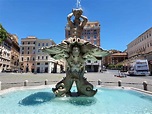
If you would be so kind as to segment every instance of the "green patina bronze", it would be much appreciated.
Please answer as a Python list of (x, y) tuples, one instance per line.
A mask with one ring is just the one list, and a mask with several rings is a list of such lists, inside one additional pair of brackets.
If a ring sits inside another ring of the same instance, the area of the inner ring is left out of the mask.
[[(55, 59), (59, 60), (60, 59), (65, 59), (66, 63), (66, 77), (62, 80), (56, 84), (56, 87), (52, 89), (54, 93), (57, 97), (66, 96), (73, 96), (73, 93), (70, 91), (72, 86), (74, 82), (76, 83), (77, 91), (76, 96), (86, 96), (90, 97), (95, 95), (97, 91), (98, 90), (93, 90), (93, 85), (87, 81), (88, 80), (84, 77), (85, 69), (85, 62), (87, 59), (92, 60), (101, 60), (102, 57), (108, 55), (108, 51), (102, 49), (92, 44), (91, 43), (80, 38), (83, 30), (83, 28), (87, 22), (87, 17), (83, 16), (82, 13), (83, 13), (82, 9), (74, 9), (73, 8), (72, 13), (69, 14), (67, 18), (69, 26), (70, 26), (71, 37), (63, 41), (59, 44), (54, 46), (49, 47), (45, 47), (41, 48), (42, 51), (47, 53), (52, 57)], [(72, 23), (71, 18), (73, 16), (74, 16), (74, 20)]]

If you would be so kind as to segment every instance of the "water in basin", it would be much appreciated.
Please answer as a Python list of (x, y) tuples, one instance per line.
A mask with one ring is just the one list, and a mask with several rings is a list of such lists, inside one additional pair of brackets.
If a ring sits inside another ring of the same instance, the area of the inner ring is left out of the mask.
[[(116, 89), (102, 88), (98, 88), (98, 90), (97, 94), (93, 97), (62, 97), (58, 98), (54, 96), (53, 91), (52, 93), (51, 88), (44, 88), (46, 89), (30, 90), (22, 90), (11, 92), (6, 94), (0, 95), (0, 114), (152, 114), (152, 96), (134, 91), (132, 90)], [(75, 88), (73, 86), (72, 91), (75, 91)]]

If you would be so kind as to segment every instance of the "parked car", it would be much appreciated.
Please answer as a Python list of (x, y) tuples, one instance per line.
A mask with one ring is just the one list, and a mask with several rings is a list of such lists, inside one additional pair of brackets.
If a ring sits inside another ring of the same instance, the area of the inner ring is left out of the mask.
[(3, 71), (5, 72), (9, 73), (7, 72), (12, 72), (12, 70), (11, 69), (7, 69)]
[(18, 70), (13, 70), (14, 73), (18, 73)]

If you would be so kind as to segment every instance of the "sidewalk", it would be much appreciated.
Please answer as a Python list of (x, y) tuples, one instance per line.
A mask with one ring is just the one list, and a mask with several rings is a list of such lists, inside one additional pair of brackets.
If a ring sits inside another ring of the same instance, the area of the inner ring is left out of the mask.
[[(28, 80), (29, 83), (27, 84), (30, 86), (44, 85), (46, 79), (48, 80), (48, 84), (55, 84), (63, 79), (66, 75), (65, 73), (59, 74), (54, 73), (50, 74), (46, 73), (35, 74), (29, 73), (0, 73), (0, 79), (2, 87), (0, 88), (5, 89), (12, 87), (23, 86), (25, 80)], [(98, 83), (98, 80), (101, 80), (101, 84), (107, 86), (118, 86), (118, 81), (121, 80), (122, 84), (122, 86), (135, 87), (141, 89), (143, 89), (143, 82), (146, 81), (147, 81), (148, 86), (148, 90), (151, 91), (152, 91), (152, 76), (134, 76), (120, 77), (116, 77), (113, 75), (118, 75), (118, 72), (116, 71), (109, 71), (109, 70), (102, 73), (85, 73), (84, 78), (85, 76), (90, 83), (92, 83), (95, 87)]]

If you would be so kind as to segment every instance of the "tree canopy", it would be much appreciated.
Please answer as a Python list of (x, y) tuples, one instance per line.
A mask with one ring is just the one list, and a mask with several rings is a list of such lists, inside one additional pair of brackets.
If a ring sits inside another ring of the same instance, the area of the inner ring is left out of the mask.
[(6, 30), (5, 30), (1, 24), (0, 25), (0, 42), (1, 44), (3, 40), (7, 38), (7, 34), (8, 35)]

